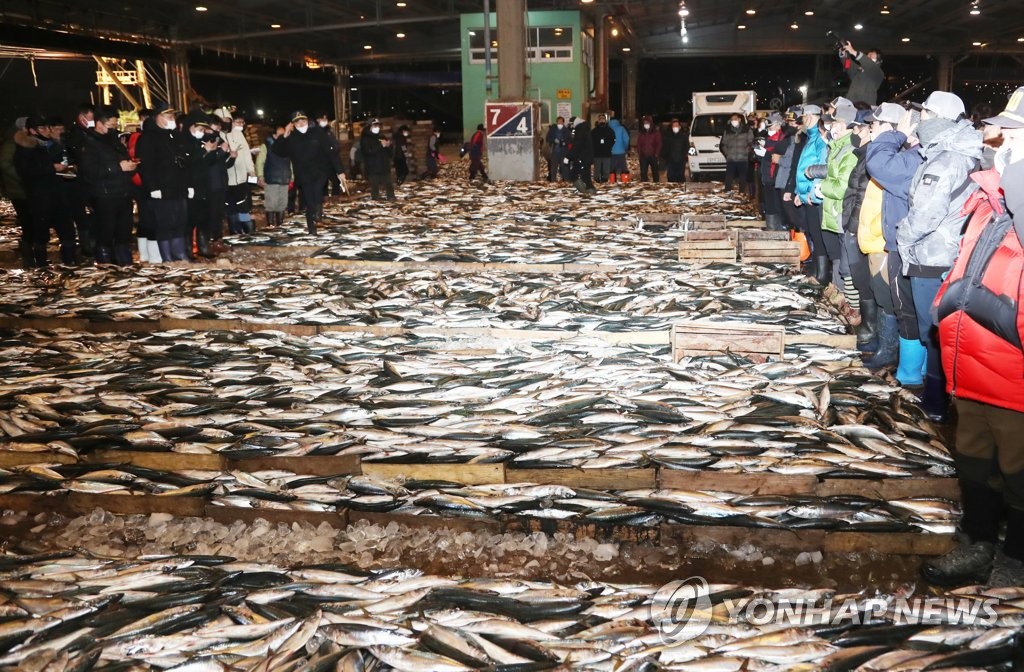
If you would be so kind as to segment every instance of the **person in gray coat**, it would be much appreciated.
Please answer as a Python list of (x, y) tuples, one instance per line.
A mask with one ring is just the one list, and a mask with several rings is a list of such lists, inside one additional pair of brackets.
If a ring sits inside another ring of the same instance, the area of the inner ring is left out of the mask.
[(966, 217), (961, 213), (965, 202), (978, 187), (969, 177), (979, 166), (983, 152), (982, 135), (966, 117), (963, 101), (951, 92), (934, 91), (921, 106), (921, 120), (916, 132), (924, 162), (917, 170), (909, 190), (909, 212), (897, 227), (897, 241), (903, 264), (903, 275), (910, 277), (921, 342), (927, 347), (927, 369), (922, 407), (934, 420), (944, 419), (948, 402), (935, 324), (931, 315), (931, 308), (943, 279), (955, 261)]
[(879, 49), (871, 49), (865, 53), (857, 51), (850, 42), (846, 41), (844, 45), (844, 51), (841, 55), (843, 66), (851, 81), (848, 91), (845, 97), (854, 103), (862, 102), (875, 106), (877, 102), (878, 90), (884, 80), (884, 74), (881, 68), (882, 54)]
[(744, 192), (747, 181), (749, 166), (749, 157), (754, 137), (752, 131), (740, 114), (733, 114), (720, 140), (719, 147), (726, 160), (725, 185), (725, 192), (731, 191), (735, 179), (738, 191)]

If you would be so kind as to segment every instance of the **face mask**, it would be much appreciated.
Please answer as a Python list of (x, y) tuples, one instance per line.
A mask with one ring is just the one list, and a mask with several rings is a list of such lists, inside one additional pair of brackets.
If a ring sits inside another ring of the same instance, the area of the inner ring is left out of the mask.
[(737, 120), (732, 120), (731, 119), (730, 124), (733, 128), (737, 128), (740, 126), (740, 122)]
[(95, 127), (95, 121), (93, 120), (86, 120), (85, 123), (85, 127), (91, 129)]
[(379, 134), (380, 132), (380, 127), (374, 126), (373, 125), (370, 129), (371, 133), (375, 134)]
[(244, 124), (235, 124), (237, 125), (233, 125), (233, 130), (240, 132), (244, 130)]
[(204, 133), (203, 131), (193, 131), (192, 134), (194, 138), (199, 139), (203, 138), (205, 134)]
[(674, 126), (672, 128), (672, 132), (676, 134), (677, 134), (680, 132), (681, 128), (682, 127)]
[(406, 137), (410, 137), (410, 133), (408, 132), (403, 132), (403, 136)]
[(166, 130), (176, 130), (176, 122), (173, 120), (168, 120), (164, 122), (163, 127)]
[(308, 131), (308, 127), (307, 125), (304, 125), (300, 126), (296, 126), (294, 129), (300, 133), (304, 134)]
[(649, 130), (651, 129), (651, 125), (649, 124), (644, 124), (644, 126), (643, 126), (645, 130)]
[(318, 123), (321, 128), (326, 128), (329, 124), (329, 122), (325, 121), (319, 121)]
[(860, 148), (862, 146), (863, 140), (861, 135), (855, 133), (851, 138), (851, 143), (852, 147), (856, 148)]
[(560, 130), (564, 129), (564, 124), (557, 124), (557, 128)]

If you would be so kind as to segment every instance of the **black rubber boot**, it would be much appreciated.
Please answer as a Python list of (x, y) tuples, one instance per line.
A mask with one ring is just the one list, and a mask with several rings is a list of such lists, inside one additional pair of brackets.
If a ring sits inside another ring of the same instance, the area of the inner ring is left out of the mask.
[(877, 323), (878, 339), (878, 346), (873, 356), (862, 359), (863, 366), (870, 370), (877, 370), (898, 365), (899, 340), (898, 322), (895, 315), (879, 310)]
[(943, 556), (924, 562), (920, 569), (923, 579), (934, 585), (949, 587), (974, 583), (984, 583), (988, 580), (995, 554), (999, 525), (1003, 515), (1003, 500), (1001, 494), (989, 486), (960, 480), (963, 515), (960, 524), (959, 545)]
[(921, 406), (922, 409), (930, 419), (936, 422), (944, 422), (948, 414), (949, 398), (945, 388), (945, 382), (942, 377), (933, 375), (926, 375), (924, 382), (924, 389)]
[(989, 587), (995, 587), (999, 588), (1024, 586), (1024, 510), (1013, 507), (1008, 507), (1006, 515), (1006, 532), (1003, 547), (996, 555), (992, 571), (988, 583)]
[(98, 264), (106, 264), (111, 263), (111, 256), (110, 249), (102, 245), (98, 245), (95, 249), (95, 262)]
[(814, 278), (823, 286), (829, 284), (832, 279), (832, 265), (828, 257), (824, 255), (815, 257), (815, 269)]
[(122, 245), (120, 244), (113, 247), (113, 261), (118, 265), (123, 267), (132, 265), (133, 261), (131, 247), (128, 245)]
[(48, 251), (46, 246), (37, 246), (32, 249), (33, 255), (33, 267), (42, 268), (47, 267), (49, 263)]
[(877, 351), (879, 346), (878, 314), (878, 306), (874, 299), (861, 298), (860, 303), (861, 323), (857, 328), (856, 335), (857, 349), (863, 353), (873, 353)]
[(161, 259), (163, 263), (169, 262), (173, 260), (171, 244), (171, 240), (157, 240)]

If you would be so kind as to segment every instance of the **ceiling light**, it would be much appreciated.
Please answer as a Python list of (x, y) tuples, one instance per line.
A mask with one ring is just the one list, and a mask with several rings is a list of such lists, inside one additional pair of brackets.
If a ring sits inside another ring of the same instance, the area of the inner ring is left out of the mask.
[(814, 16), (815, 13), (814, 10), (806, 10), (804, 13), (805, 16)]
[(906, 43), (911, 41), (912, 40), (908, 37), (903, 37), (902, 39), (901, 37), (901, 42), (902, 42)]
[(595, 1), (593, 0), (581, 0), (581, 3), (584, 4), (591, 4)]
[(744, 24), (740, 24), (736, 26), (738, 30), (744, 30), (748, 27)]
[(399, 1), (400, 2), (396, 2), (396, 7), (403, 8), (407, 6), (407, 4), (408, 3)]
[(209, 9), (205, 6), (196, 6), (194, 11), (201, 12), (205, 12)]
[(270, 28), (274, 29), (278, 29), (281, 28), (281, 24), (275, 23), (270, 25)]
[(790, 24), (790, 28), (795, 30), (799, 28), (799, 26), (797, 22), (795, 21)]
[(1017, 42), (1024, 42), (1024, 37), (1019, 37), (1021, 38), (1017, 38)]
[(980, 4), (980, 0), (974, 0), (971, 4), (970, 15), (980, 15), (981, 13)]
[(854, 29), (857, 30), (862, 30), (864, 26), (863, 25), (863, 24), (858, 23), (854, 25)]
[(372, 45), (366, 44), (368, 45), (364, 45), (363, 48), (365, 50), (372, 50)]
[(683, 18), (688, 17), (689, 15), (689, 11), (685, 6), (681, 6), (678, 12), (678, 15)]
[(622, 48), (622, 51), (627, 53), (631, 51), (631, 48), (627, 46)]
[(406, 36), (406, 34), (401, 32), (397, 33), (396, 32), (396, 37), (400, 39), (405, 38)]
[(614, 37), (618, 37), (619, 33), (619, 32), (618, 28), (612, 28), (611, 33), (612, 36)]
[(746, 10), (746, 14), (749, 15), (755, 15), (756, 13), (756, 9), (751, 8)]
[(880, 14), (885, 15), (889, 15), (890, 13), (890, 9), (888, 5), (889, 4), (883, 4), (880, 10)]

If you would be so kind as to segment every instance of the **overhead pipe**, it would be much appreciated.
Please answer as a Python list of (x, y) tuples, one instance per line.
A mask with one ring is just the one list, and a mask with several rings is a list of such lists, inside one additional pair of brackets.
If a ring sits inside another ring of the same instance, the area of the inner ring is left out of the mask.
[(484, 52), (485, 68), (485, 99), (491, 99), (493, 92), (492, 63), (491, 46), (490, 13), (490, 0), (484, 0), (484, 25), (483, 29), (484, 33), (484, 42), (485, 48)]

